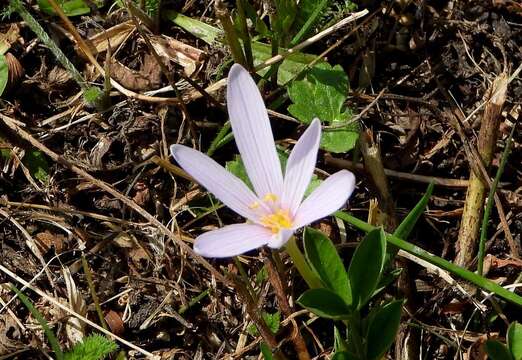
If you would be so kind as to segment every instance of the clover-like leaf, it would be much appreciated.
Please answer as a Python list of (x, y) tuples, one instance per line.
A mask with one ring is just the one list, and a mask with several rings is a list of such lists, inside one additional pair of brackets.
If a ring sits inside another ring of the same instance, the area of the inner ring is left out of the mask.
[(349, 87), (348, 77), (340, 65), (332, 67), (325, 62), (317, 65), (308, 72), (304, 79), (292, 82), (288, 88), (288, 94), (293, 103), (288, 107), (288, 111), (301, 122), (307, 124), (317, 117), (325, 124), (331, 127), (324, 129), (321, 140), (321, 146), (326, 150), (337, 153), (349, 151), (354, 148), (359, 134), (358, 125), (350, 122), (352, 115), (351, 109), (345, 109), (344, 105)]

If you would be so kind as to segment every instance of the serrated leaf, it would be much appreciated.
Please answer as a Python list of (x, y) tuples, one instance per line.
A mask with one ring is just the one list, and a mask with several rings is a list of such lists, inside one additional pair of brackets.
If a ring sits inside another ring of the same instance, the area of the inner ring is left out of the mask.
[[(288, 111), (301, 122), (308, 124), (317, 116), (324, 124), (335, 127), (322, 132), (321, 147), (329, 151), (338, 153), (348, 151), (354, 148), (358, 137), (358, 124), (350, 124), (349, 121), (352, 116), (350, 109), (343, 109), (349, 88), (348, 78), (341, 66), (337, 65), (333, 67), (326, 63), (317, 65), (309, 71), (303, 80), (293, 81), (288, 88), (288, 95), (293, 103), (288, 107)], [(346, 123), (346, 126), (338, 126)]]
[(7, 85), (8, 79), (8, 68), (7, 61), (4, 55), (0, 53), (0, 95), (1, 97)]
[(304, 292), (297, 301), (297, 303), (317, 315), (321, 317), (339, 320), (348, 318), (352, 310), (339, 295), (332, 291), (324, 288), (318, 288), (316, 289), (311, 289)]
[[(88, 14), (91, 10), (87, 4), (82, 0), (71, 0), (67, 1), (59, 0), (57, 2), (62, 9), (66, 16), (76, 16)], [(56, 15), (55, 11), (47, 0), (37, 0), (37, 3), (41, 11), (49, 15)]]
[(514, 360), (522, 360), (522, 325), (515, 321), (510, 324), (508, 329), (507, 336), (507, 341), (508, 347), (512, 355)]
[(104, 359), (111, 353), (117, 350), (118, 347), (115, 342), (111, 340), (106, 337), (99, 334), (93, 334), (83, 339), (83, 341), (77, 344), (68, 352), (64, 354), (64, 360), (100, 360)]
[(487, 340), (484, 344), (484, 349), (488, 355), (491, 359), (492, 360), (513, 360), (513, 359), (507, 347), (503, 344), (498, 341), (494, 340)]
[(351, 289), (353, 306), (360, 310), (369, 300), (378, 286), (384, 265), (386, 256), (386, 239), (385, 234), (381, 227), (369, 232), (358, 245), (352, 258), (348, 271), (348, 275)]
[(367, 356), (368, 360), (377, 360), (382, 358), (383, 356), (393, 343), (400, 324), (402, 304), (403, 304), (403, 300), (396, 300), (381, 307), (369, 316), (368, 332), (366, 337), (367, 343)]
[(326, 288), (334, 292), (342, 298), (346, 304), (351, 305), (352, 302), (348, 276), (342, 261), (333, 243), (328, 237), (318, 230), (311, 228), (306, 228), (304, 235), (304, 245), (306, 258), (312, 269), (323, 283)]

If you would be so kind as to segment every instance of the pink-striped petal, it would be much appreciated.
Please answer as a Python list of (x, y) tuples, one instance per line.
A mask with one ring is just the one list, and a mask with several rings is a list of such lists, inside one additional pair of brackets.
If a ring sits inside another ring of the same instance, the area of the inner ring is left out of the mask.
[(280, 162), (276, 150), (273, 136), (267, 112), (261, 95), (255, 83), (248, 72), (241, 65), (234, 64), (229, 72), (227, 93), (228, 111), (235, 140), (248, 175), (257, 194), (261, 198), (268, 194), (273, 194), (280, 196), (282, 192), (283, 180)]
[(258, 221), (260, 216), (264, 215), (263, 204), (247, 186), (238, 178), (229, 172), (208, 156), (198, 151), (182, 145), (171, 145), (171, 152), (174, 158), (182, 168), (198, 182), (227, 206), (240, 215), (252, 221)]
[(196, 238), (194, 245), (194, 251), (201, 256), (213, 258), (220, 258), (236, 256), (268, 244), (273, 233), (267, 228), (258, 225), (246, 224), (239, 224), (229, 225), (217, 230), (207, 232)]
[(294, 228), (302, 227), (331, 214), (336, 211), (344, 205), (354, 190), (355, 186), (355, 176), (350, 172), (346, 170), (342, 170), (327, 178), (324, 182), (307, 197), (301, 205), (298, 210), (294, 220)]
[(295, 232), (292, 230), (288, 230), (284, 229), (275, 234), (273, 234), (268, 244), (269, 247), (274, 249), (278, 249), (285, 245), (286, 243), (293, 234)]
[(292, 217), (295, 215), (300, 205), (306, 190), (310, 182), (316, 163), (321, 134), (321, 126), (320, 121), (316, 118), (302, 135), (295, 146), (289, 157), (286, 167), (284, 179), (284, 188), (282, 198), (282, 205), (289, 210)]

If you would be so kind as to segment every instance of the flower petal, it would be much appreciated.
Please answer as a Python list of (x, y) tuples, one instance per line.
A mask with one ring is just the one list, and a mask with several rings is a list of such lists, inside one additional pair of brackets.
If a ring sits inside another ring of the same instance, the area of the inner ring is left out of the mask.
[(262, 198), (268, 194), (274, 194), (280, 196), (282, 192), (283, 180), (280, 162), (277, 155), (272, 132), (267, 112), (261, 95), (255, 83), (248, 72), (241, 65), (234, 64), (229, 72), (227, 93), (228, 111), (236, 143), (248, 175), (258, 196)]
[(321, 126), (320, 122), (316, 117), (300, 138), (291, 153), (287, 162), (284, 180), (284, 189), (282, 197), (282, 204), (289, 210), (292, 217), (295, 216), (297, 210), (302, 200), (306, 190), (309, 184), (315, 167), (321, 134)]
[(257, 248), (267, 244), (273, 234), (270, 230), (262, 226), (244, 223), (246, 224), (239, 224), (229, 225), (217, 230), (207, 232), (196, 238), (194, 245), (194, 251), (198, 254), (205, 257), (217, 258), (230, 257), (238, 255)]
[(171, 152), (174, 158), (184, 170), (194, 178), (199, 183), (226, 205), (240, 215), (252, 221), (258, 221), (260, 216), (264, 213), (262, 208), (253, 209), (252, 205), (257, 204), (262, 207), (262, 203), (248, 187), (238, 178), (232, 174), (208, 156), (198, 151), (182, 145), (171, 145)]
[(275, 234), (273, 234), (268, 244), (269, 247), (274, 249), (278, 249), (285, 245), (286, 243), (293, 234), (295, 232), (292, 230), (288, 230), (284, 229)]
[(354, 190), (355, 186), (355, 176), (350, 172), (346, 170), (342, 170), (327, 178), (321, 185), (310, 194), (301, 205), (298, 210), (294, 220), (294, 228), (305, 226), (315, 221), (331, 214), (343, 206)]

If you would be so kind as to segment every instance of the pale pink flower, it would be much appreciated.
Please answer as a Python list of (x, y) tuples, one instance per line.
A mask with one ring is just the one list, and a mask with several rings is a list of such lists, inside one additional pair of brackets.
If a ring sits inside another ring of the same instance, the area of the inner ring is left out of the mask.
[(204, 233), (195, 239), (194, 248), (195, 252), (203, 256), (217, 258), (235, 256), (266, 245), (272, 248), (281, 248), (297, 229), (331, 214), (343, 206), (355, 188), (355, 177), (350, 171), (342, 170), (327, 178), (303, 202), (303, 197), (313, 175), (321, 136), (321, 128), (319, 119), (314, 119), (298, 141), (288, 159), (284, 177), (277, 153), (267, 112), (259, 90), (248, 72), (238, 64), (232, 66), (228, 79), (227, 101), (229, 115), (236, 143), (249, 178), (255, 191), (251, 191), (242, 181), (205, 154), (182, 145), (171, 145), (171, 153), (182, 168), (204, 187), (227, 206), (249, 221), (245, 223), (229, 225), (217, 230)]

